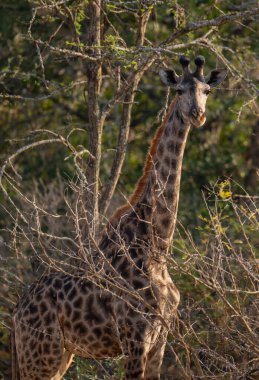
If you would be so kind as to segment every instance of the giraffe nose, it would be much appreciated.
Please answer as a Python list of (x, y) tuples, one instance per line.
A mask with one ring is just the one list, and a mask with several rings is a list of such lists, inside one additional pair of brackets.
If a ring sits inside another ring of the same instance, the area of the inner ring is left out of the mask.
[(201, 116), (203, 112), (202, 112), (201, 108), (197, 107), (199, 108), (193, 108), (191, 111), (191, 115), (195, 118), (197, 118)]

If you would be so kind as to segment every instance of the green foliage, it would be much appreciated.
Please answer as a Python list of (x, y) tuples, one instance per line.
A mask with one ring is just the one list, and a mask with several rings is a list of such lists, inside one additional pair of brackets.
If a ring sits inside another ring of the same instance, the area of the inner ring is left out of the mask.
[[(211, 46), (197, 43), (176, 49), (174, 45), (158, 54), (156, 63), (145, 75), (139, 86), (132, 113), (130, 133), (126, 157), (116, 193), (110, 211), (122, 201), (121, 192), (126, 196), (130, 194), (142, 172), (143, 164), (150, 143), (161, 120), (160, 112), (165, 102), (166, 90), (161, 84), (158, 74), (158, 66), (165, 63), (180, 73), (177, 54), (186, 54), (191, 58), (202, 53), (206, 59), (205, 75), (217, 65), (222, 66), (223, 62), (216, 58), (215, 51), (223, 55), (231, 68), (228, 79), (221, 88), (210, 95), (207, 105), (207, 123), (202, 129), (191, 131), (184, 159), (179, 211), (179, 229), (174, 242), (173, 253), (178, 266), (183, 269), (190, 258), (190, 264), (198, 251), (200, 260), (208, 260), (207, 253), (215, 236), (220, 236), (225, 257), (234, 256), (237, 252), (246, 258), (258, 232), (254, 209), (242, 203), (245, 187), (253, 195), (257, 194), (259, 188), (255, 186), (246, 187), (248, 175), (252, 172), (254, 159), (258, 153), (253, 151), (254, 127), (257, 121), (250, 100), (256, 84), (256, 58), (258, 51), (258, 26), (248, 20), (244, 23), (227, 24), (211, 34)], [(31, 31), (34, 38), (48, 43), (54, 50), (40, 44), (41, 62), (35, 42), (30, 39), (27, 32), (34, 13), (33, 8), (42, 6), (43, 1), (23, 0), (10, 0), (0, 2), (0, 94), (44, 99), (39, 101), (1, 99), (0, 142), (0, 162), (20, 147), (35, 141), (40, 137), (49, 138), (49, 133), (37, 131), (44, 128), (63, 136), (69, 136), (69, 141), (75, 149), (89, 148), (87, 106), (84, 95), (87, 88), (85, 73), (86, 61), (55, 50), (67, 49), (77, 53), (88, 54), (86, 37), (88, 22), (85, 11), (88, 0), (75, 0), (66, 2), (67, 9), (55, 1), (56, 11), (37, 10)], [(127, 2), (120, 1), (105, 2), (105, 12), (102, 16), (103, 35), (100, 47), (104, 55), (102, 84), (99, 102), (102, 111), (115, 94), (117, 78), (115, 72), (120, 69), (120, 79), (126, 82), (130, 74), (139, 69), (142, 58), (146, 56), (151, 46), (156, 46), (190, 22), (212, 18), (228, 12), (231, 7), (240, 5), (240, 1), (173, 1), (149, 2), (152, 11), (147, 30), (144, 48), (136, 47), (137, 19), (148, 10), (137, 1)], [(16, 178), (18, 190), (22, 187), (30, 197), (37, 190), (42, 197), (43, 204), (57, 209), (64, 215), (67, 209), (62, 202), (54, 203), (48, 190), (57, 188), (58, 197), (70, 195), (67, 184), (75, 176), (75, 166), (69, 151), (59, 145), (48, 145), (29, 151), (15, 160), (13, 169), (21, 176)], [(200, 342), (204, 345), (216, 341), (220, 353), (220, 338), (224, 341), (224, 334), (217, 335), (208, 317), (219, 327), (229, 324), (234, 329), (238, 329), (221, 298), (202, 281), (196, 261), (187, 271), (171, 269), (171, 273), (182, 295), (181, 316), (187, 321), (186, 310), (191, 299), (196, 310), (191, 316), (190, 330), (184, 332), (188, 343), (195, 349), (199, 348)], [(0, 238), (1, 265), (12, 274), (17, 273), (26, 284), (39, 272), (33, 274), (33, 251), (26, 241), (23, 246), (8, 247), (6, 229), (10, 228), (15, 237), (15, 220), (11, 220), (6, 211), (7, 201), (1, 192), (0, 197), (0, 237), (4, 239), (4, 246)], [(116, 149), (123, 104), (118, 102), (104, 125), (102, 141), (102, 162), (100, 180), (104, 185), (109, 176)], [(104, 373), (112, 373), (119, 379), (123, 376), (122, 363), (104, 362), (105, 372), (95, 363), (76, 358), (75, 363), (66, 376), (66, 380), (106, 378)], [(2, 281), (4, 295), (9, 298), (0, 307), (0, 312), (5, 323), (10, 323), (8, 316), (17, 297), (18, 289), (8, 289), (10, 276), (5, 274)], [(0, 373), (8, 368), (8, 335), (6, 329), (1, 328)], [(241, 289), (248, 287), (249, 277), (236, 263), (231, 267)], [(245, 293), (238, 299), (230, 294), (227, 299), (235, 307), (239, 301), (242, 309), (248, 309), (253, 300), (253, 296)], [(208, 31), (203, 29), (188, 34), (175, 41), (175, 45), (191, 42)], [(224, 342), (221, 353), (230, 355), (234, 345)], [(177, 342), (181, 358), (186, 359), (183, 347)], [(69, 235), (71, 229), (66, 224), (61, 231)], [(10, 196), (16, 196), (10, 185), (6, 184)], [(250, 222), (240, 225), (239, 215)], [(197, 336), (192, 332), (192, 322), (197, 326)], [(191, 244), (186, 231), (191, 235), (195, 245)], [(132, 11), (118, 8), (125, 5)], [(44, 232), (49, 232), (46, 221)], [(240, 353), (235, 362), (242, 359)], [(234, 206), (238, 205), (238, 215)], [(16, 248), (16, 256), (11, 252)], [(211, 204), (216, 205), (217, 213)], [(255, 254), (258, 247), (254, 245)]]
[(82, 24), (85, 19), (85, 17), (86, 17), (84, 8), (80, 9), (78, 9), (76, 14), (75, 21), (74, 26), (75, 24), (75, 30), (78, 35), (81, 35)]

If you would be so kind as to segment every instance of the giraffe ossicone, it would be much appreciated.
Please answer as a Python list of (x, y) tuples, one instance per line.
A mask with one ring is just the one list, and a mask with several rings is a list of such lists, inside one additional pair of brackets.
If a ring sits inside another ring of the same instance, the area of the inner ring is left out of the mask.
[(146, 158), (143, 174), (127, 204), (116, 211), (106, 226), (99, 243), (99, 252), (95, 253), (96, 260), (95, 264), (99, 277), (81, 272), (75, 275), (69, 275), (59, 272), (43, 277), (31, 286), (18, 303), (13, 314), (12, 349), (12, 359), (13, 379), (30, 380), (60, 380), (70, 365), (75, 354), (86, 358), (101, 359), (125, 354), (125, 379), (158, 380), (168, 332), (171, 322), (175, 316), (180, 298), (179, 293), (167, 270), (166, 254), (172, 241), (177, 215), (183, 155), (190, 126), (199, 127), (205, 123), (205, 107), (210, 88), (220, 83), (226, 77), (226, 70), (213, 70), (207, 82), (203, 75), (204, 58), (196, 57), (196, 70), (192, 73), (189, 68), (189, 61), (186, 57), (179, 60), (184, 70), (179, 78), (173, 70), (163, 70), (160, 74), (164, 83), (175, 88), (177, 94), (170, 107), (167, 116), (157, 131)]

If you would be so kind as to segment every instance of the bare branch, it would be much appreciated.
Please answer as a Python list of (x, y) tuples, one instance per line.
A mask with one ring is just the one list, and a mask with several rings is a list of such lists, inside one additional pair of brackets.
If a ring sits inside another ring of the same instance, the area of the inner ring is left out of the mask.
[(244, 19), (255, 18), (259, 13), (259, 8), (258, 7), (241, 12), (234, 13), (220, 16), (214, 19), (209, 20), (205, 20), (188, 24), (183, 28), (179, 30), (174, 33), (167, 39), (158, 46), (168, 46), (178, 38), (191, 32), (205, 28), (210, 27), (219, 27), (225, 24)]

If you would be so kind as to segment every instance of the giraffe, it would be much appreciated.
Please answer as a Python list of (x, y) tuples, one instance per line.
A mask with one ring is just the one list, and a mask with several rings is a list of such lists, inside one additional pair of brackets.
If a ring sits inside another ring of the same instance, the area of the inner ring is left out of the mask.
[(190, 127), (199, 128), (205, 123), (205, 105), (210, 89), (220, 83), (225, 77), (227, 73), (225, 69), (213, 70), (206, 82), (203, 74), (204, 58), (199, 55), (195, 60), (196, 70), (191, 72), (189, 66), (190, 60), (183, 56), (179, 59), (182, 66), (182, 75), (178, 77), (174, 70), (161, 70), (160, 77), (165, 84), (174, 88), (177, 93), (162, 124), (158, 129), (149, 149), (143, 173), (129, 201), (114, 213), (102, 234), (97, 251), (94, 255), (95, 275), (79, 272), (75, 275), (70, 275), (60, 272), (52, 273), (39, 279), (23, 294), (13, 313), (12, 350), (12, 361), (13, 379), (30, 380), (60, 380), (70, 365), (75, 355), (99, 360), (124, 355), (125, 359), (125, 380), (160, 380), (160, 371), (169, 327), (176, 313), (180, 298), (179, 292), (168, 273), (166, 259), (168, 248), (172, 241), (177, 215), (183, 155)]

